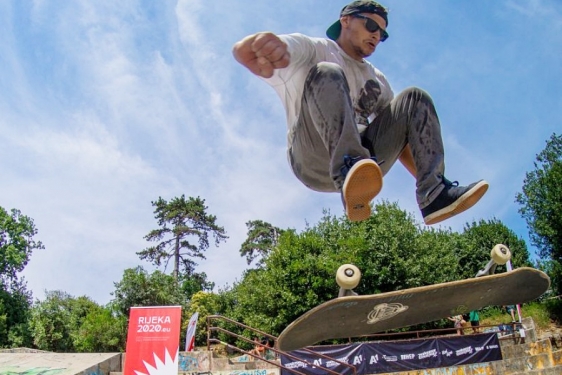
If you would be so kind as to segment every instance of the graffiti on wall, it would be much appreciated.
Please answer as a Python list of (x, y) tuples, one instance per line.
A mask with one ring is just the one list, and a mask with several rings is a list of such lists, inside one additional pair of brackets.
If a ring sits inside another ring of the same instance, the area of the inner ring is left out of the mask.
[(255, 370), (237, 370), (231, 371), (227, 374), (230, 375), (272, 375), (277, 374), (279, 373), (271, 370), (261, 369), (257, 369)]
[(86, 370), (85, 375), (105, 375), (106, 373), (98, 367), (99, 368), (93, 369), (95, 370), (89, 369), (91, 370)]
[(205, 352), (179, 352), (179, 371), (190, 372), (207, 372), (210, 370), (210, 366), (209, 353)]
[(0, 367), (0, 375), (56, 375), (61, 373), (65, 371), (65, 368), (51, 368), (43, 367), (27, 368), (15, 367)]
[(234, 363), (237, 363), (254, 361), (254, 357), (246, 354), (240, 356), (231, 358), (230, 361)]

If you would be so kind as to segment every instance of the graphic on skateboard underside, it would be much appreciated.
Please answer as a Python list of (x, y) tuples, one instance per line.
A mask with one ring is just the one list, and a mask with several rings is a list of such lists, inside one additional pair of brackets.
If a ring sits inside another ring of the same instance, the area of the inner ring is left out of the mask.
[(468, 313), (469, 311), (492, 305), (509, 305), (531, 301), (542, 295), (549, 287), (550, 281), (547, 275), (533, 268), (519, 268), (511, 272), (445, 283), (374, 295), (350, 296), (337, 298), (326, 302), (307, 312), (293, 322), (280, 334), (277, 344), (279, 349), (285, 351), (294, 350), (330, 339), (355, 337), (420, 324), (445, 318), (449, 316)]

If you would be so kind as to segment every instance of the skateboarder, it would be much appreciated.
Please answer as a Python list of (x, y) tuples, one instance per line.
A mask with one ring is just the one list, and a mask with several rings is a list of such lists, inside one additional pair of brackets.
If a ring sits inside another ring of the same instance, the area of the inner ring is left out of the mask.
[(387, 37), (388, 12), (383, 6), (373, 1), (354, 1), (343, 8), (339, 19), (327, 29), (328, 39), (310, 37), (300, 34), (278, 35), (268, 32), (261, 32), (248, 36), (235, 44), (232, 51), (235, 59), (256, 75), (261, 77), (277, 91), (285, 107), (288, 127), (288, 159), (294, 173), (301, 182), (313, 190), (325, 192), (340, 192), (347, 217), (352, 221), (364, 220), (370, 216), (370, 201), (381, 191), (384, 176), (398, 159), (416, 179), (416, 196), (425, 224), (434, 224), (460, 213), (474, 205), (486, 193), (488, 182), (481, 180), (464, 187), (444, 177), (444, 153), (439, 120), (431, 98), (426, 92), (418, 88), (409, 88), (395, 97), (385, 75), (366, 60)]

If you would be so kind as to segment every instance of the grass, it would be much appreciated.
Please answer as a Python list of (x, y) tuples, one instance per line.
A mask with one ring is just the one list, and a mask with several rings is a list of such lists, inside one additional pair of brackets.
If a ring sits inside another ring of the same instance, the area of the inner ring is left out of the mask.
[[(521, 306), (521, 314), (523, 318), (528, 317), (532, 317), (537, 328), (542, 329), (547, 329), (551, 324), (551, 320), (550, 318), (551, 314), (547, 305), (539, 302), (535, 302), (527, 304)], [(511, 323), (511, 316), (503, 309), (494, 307), (486, 309), (481, 312), (480, 323), (482, 325), (496, 325), (508, 323)], [(516, 319), (518, 319), (517, 314), (516, 315)]]

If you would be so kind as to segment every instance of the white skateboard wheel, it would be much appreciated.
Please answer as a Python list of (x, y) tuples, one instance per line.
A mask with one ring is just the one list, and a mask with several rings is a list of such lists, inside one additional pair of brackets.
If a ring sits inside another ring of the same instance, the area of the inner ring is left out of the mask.
[(339, 287), (341, 288), (350, 290), (354, 288), (359, 284), (361, 277), (361, 273), (359, 269), (355, 265), (349, 264), (344, 264), (338, 268), (336, 275), (336, 281)]
[(494, 246), (494, 247), (491, 251), (491, 258), (495, 263), (499, 265), (503, 265), (507, 263), (511, 258), (511, 253), (508, 247), (502, 244), (498, 244)]

